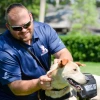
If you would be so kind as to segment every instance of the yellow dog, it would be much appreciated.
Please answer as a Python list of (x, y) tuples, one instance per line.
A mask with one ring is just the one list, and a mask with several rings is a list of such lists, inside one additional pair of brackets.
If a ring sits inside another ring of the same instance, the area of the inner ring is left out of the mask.
[[(79, 66), (83, 66), (83, 64), (76, 62), (78, 63), (70, 61), (66, 59), (64, 59), (62, 60), (58, 63), (53, 64), (50, 69), (47, 73), (49, 76), (50, 74), (50, 78), (51, 76), (53, 80), (51, 83), (51, 86), (54, 88), (51, 90), (46, 90), (45, 92), (46, 96), (51, 98), (51, 100), (55, 100), (53, 99), (60, 100), (77, 100), (76, 94), (75, 91), (73, 91), (72, 87), (75, 88), (69, 84), (68, 80), (71, 82), (73, 80), (77, 82), (77, 83), (84, 84), (86, 83), (86, 79), (85, 75), (81, 73)], [(76, 87), (79, 88), (81, 87)], [(63, 99), (61, 98), (64, 97)]]

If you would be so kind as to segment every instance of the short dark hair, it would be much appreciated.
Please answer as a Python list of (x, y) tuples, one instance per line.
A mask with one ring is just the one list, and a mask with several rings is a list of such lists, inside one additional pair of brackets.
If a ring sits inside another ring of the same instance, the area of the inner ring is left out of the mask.
[(24, 8), (26, 9), (27, 8), (20, 3), (14, 3), (10, 5), (9, 5), (6, 10), (5, 13), (5, 19), (7, 22), (8, 18), (8, 14), (12, 9), (17, 7)]

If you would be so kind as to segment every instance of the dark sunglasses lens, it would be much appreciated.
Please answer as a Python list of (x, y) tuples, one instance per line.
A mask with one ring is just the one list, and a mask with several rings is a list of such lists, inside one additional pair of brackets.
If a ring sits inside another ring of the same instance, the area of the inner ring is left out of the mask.
[(22, 28), (25, 28), (26, 29), (30, 26), (31, 22), (30, 20), (29, 22), (22, 27), (21, 26), (12, 26), (11, 28), (15, 31), (22, 31)]
[(23, 26), (23, 28), (27, 28), (26, 29), (30, 26), (31, 22), (30, 20), (28, 23)]
[(22, 27), (13, 27), (11, 28), (15, 31), (21, 31), (22, 29)]

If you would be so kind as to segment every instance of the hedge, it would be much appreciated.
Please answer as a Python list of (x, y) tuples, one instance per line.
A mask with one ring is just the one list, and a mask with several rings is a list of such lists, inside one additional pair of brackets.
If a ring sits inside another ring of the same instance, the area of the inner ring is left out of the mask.
[(86, 61), (99, 62), (100, 60), (100, 35), (63, 35), (65, 36), (60, 36), (61, 39), (64, 43), (68, 49), (71, 53), (73, 57), (74, 60), (77, 61)]

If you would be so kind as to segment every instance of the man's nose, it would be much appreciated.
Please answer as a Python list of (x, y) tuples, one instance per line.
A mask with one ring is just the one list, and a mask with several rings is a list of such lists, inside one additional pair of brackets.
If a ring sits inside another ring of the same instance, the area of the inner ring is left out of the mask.
[(23, 27), (22, 28), (22, 32), (26, 32), (27, 29)]

